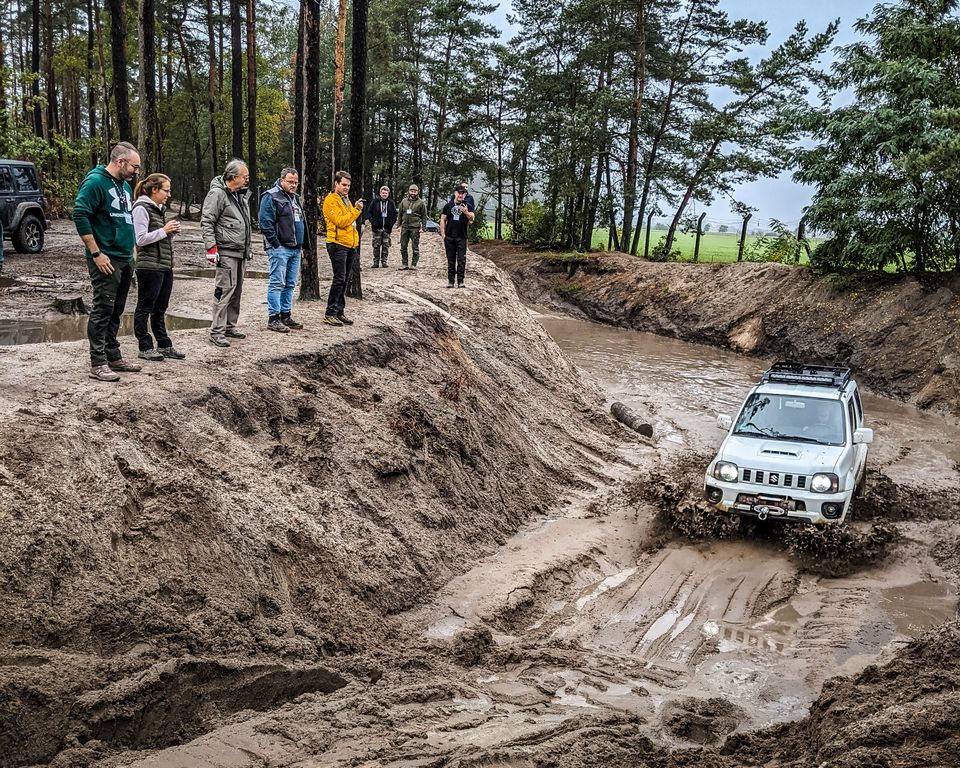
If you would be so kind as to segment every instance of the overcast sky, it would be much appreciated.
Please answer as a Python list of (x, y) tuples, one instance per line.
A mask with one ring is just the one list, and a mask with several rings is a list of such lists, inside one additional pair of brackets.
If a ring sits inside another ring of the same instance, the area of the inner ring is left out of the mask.
[[(767, 21), (770, 35), (767, 49), (778, 44), (789, 34), (799, 20), (805, 19), (811, 32), (818, 32), (836, 18), (840, 18), (841, 26), (835, 41), (837, 45), (845, 45), (857, 38), (853, 26), (856, 20), (869, 14), (878, 0), (804, 0), (800, 2), (759, 2), (755, 0), (721, 0), (721, 6), (732, 17)], [(795, 184), (787, 173), (779, 179), (766, 179), (742, 186), (734, 192), (738, 199), (757, 209), (751, 224), (765, 227), (771, 218), (794, 224), (799, 222), (802, 207), (810, 201), (811, 188)], [(720, 199), (707, 209), (707, 220), (715, 224), (736, 222), (736, 217), (731, 212), (727, 199)], [(501, 29), (503, 38), (510, 38), (511, 31), (505, 17), (511, 7), (508, 0), (491, 16), (491, 21)], [(765, 49), (747, 52), (759, 58)]]

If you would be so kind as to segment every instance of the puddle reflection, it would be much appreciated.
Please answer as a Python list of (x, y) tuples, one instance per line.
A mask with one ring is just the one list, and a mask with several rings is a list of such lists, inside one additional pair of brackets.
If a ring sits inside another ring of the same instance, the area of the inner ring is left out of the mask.
[[(49, 342), (56, 343), (87, 339), (88, 315), (76, 315), (49, 320), (39, 319), (0, 319), (0, 346), (9, 346)], [(210, 318), (200, 319), (168, 314), (166, 318), (167, 331), (173, 331), (206, 328), (210, 326)], [(124, 314), (121, 319), (121, 326), (117, 335), (128, 336), (133, 334), (133, 314)]]

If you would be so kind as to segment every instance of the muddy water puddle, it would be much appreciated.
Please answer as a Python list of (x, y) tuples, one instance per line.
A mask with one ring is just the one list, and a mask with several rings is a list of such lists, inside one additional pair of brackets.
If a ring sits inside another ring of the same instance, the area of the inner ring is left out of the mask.
[[(197, 278), (214, 278), (216, 275), (216, 269), (212, 268), (180, 268), (174, 269), (174, 273), (175, 277)], [(243, 276), (247, 279), (269, 279), (269, 272), (260, 270), (246, 270)]]
[[(736, 414), (749, 388), (757, 381), (767, 362), (730, 351), (577, 319), (537, 314), (537, 319), (570, 360), (606, 391), (609, 401), (619, 400), (640, 411), (652, 405), (662, 417), (655, 427), (665, 442), (706, 448), (718, 446), (724, 435), (716, 425), (717, 413)], [(926, 474), (934, 474), (939, 482), (960, 488), (960, 427), (955, 419), (944, 418), (886, 398), (863, 395), (867, 423), (878, 434), (870, 450), (876, 465), (896, 464), (894, 479), (911, 483)]]
[[(50, 319), (0, 319), (0, 346), (8, 346), (41, 343), (58, 343), (87, 339), (87, 314)], [(166, 327), (168, 331), (174, 331), (207, 328), (210, 324), (210, 318), (203, 319), (167, 314), (166, 319)], [(133, 335), (133, 314), (124, 314), (121, 319), (121, 325), (117, 335)]]

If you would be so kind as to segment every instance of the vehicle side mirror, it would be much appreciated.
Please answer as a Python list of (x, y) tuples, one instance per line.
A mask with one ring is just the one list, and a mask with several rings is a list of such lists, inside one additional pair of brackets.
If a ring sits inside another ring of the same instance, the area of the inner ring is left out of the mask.
[(717, 419), (717, 424), (721, 429), (728, 430), (732, 427), (732, 416), (728, 414), (718, 414)]
[(853, 444), (870, 444), (873, 442), (874, 434), (872, 429), (868, 428), (859, 428), (854, 431), (853, 440)]

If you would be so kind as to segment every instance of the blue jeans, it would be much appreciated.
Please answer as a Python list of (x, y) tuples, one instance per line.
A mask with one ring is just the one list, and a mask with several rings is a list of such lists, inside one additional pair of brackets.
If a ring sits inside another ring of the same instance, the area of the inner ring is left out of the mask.
[(301, 250), (280, 247), (273, 249), (267, 249), (269, 275), (267, 296), (268, 312), (271, 317), (283, 314), (290, 314), (292, 309), (293, 295), (297, 280), (301, 261)]

